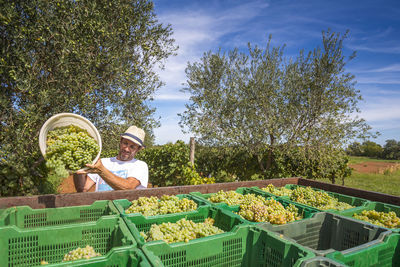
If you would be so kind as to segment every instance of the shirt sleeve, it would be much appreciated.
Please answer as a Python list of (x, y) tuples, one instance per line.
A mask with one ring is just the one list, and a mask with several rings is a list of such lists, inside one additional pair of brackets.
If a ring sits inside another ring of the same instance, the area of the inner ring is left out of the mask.
[(87, 174), (87, 175), (91, 180), (97, 184), (98, 182), (98, 180), (100, 177), (98, 174), (91, 173)]
[(140, 168), (134, 169), (130, 169), (128, 172), (128, 177), (132, 177), (135, 178), (140, 181), (141, 186), (146, 187), (147, 189), (148, 181), (148, 165), (144, 162), (139, 162), (141, 163)]

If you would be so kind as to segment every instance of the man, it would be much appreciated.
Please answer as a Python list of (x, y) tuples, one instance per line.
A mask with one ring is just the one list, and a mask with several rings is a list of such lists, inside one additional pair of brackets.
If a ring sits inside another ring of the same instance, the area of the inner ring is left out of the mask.
[[(96, 184), (96, 191), (121, 190), (146, 188), (148, 183), (148, 167), (146, 163), (134, 158), (137, 152), (144, 148), (144, 142), (145, 132), (141, 129), (135, 126), (130, 126), (121, 136), (119, 147), (119, 152), (117, 157), (99, 159), (95, 164), (85, 164), (90, 169), (74, 174), (75, 186), (78, 192), (87, 192), (92, 186)], [(86, 181), (83, 187), (79, 185), (79, 176), (83, 177)]]

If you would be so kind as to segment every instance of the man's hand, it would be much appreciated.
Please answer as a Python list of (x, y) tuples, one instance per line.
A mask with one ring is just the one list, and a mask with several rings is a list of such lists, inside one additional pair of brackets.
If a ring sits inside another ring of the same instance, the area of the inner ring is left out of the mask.
[(97, 159), (99, 160), (94, 164), (86, 164), (86, 167), (89, 169), (82, 170), (75, 172), (78, 174), (83, 174), (94, 173), (99, 174), (103, 172), (104, 170), (104, 166), (101, 161), (101, 159)]

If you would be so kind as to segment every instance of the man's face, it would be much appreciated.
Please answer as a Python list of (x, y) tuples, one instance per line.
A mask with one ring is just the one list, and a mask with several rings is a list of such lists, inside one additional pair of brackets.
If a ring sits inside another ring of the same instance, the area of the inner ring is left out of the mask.
[(127, 139), (121, 137), (119, 149), (118, 159), (122, 161), (127, 161), (132, 160), (137, 152), (139, 151), (140, 147), (139, 145)]

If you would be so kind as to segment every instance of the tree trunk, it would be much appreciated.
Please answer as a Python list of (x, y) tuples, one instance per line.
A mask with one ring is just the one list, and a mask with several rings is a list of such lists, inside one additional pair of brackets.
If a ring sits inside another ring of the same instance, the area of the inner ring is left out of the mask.
[(272, 148), (274, 144), (274, 140), (275, 140), (273, 135), (271, 133), (270, 136), (270, 145), (268, 149), (267, 160), (266, 164), (266, 168), (267, 170), (271, 168), (272, 166), (272, 158), (273, 160)]

